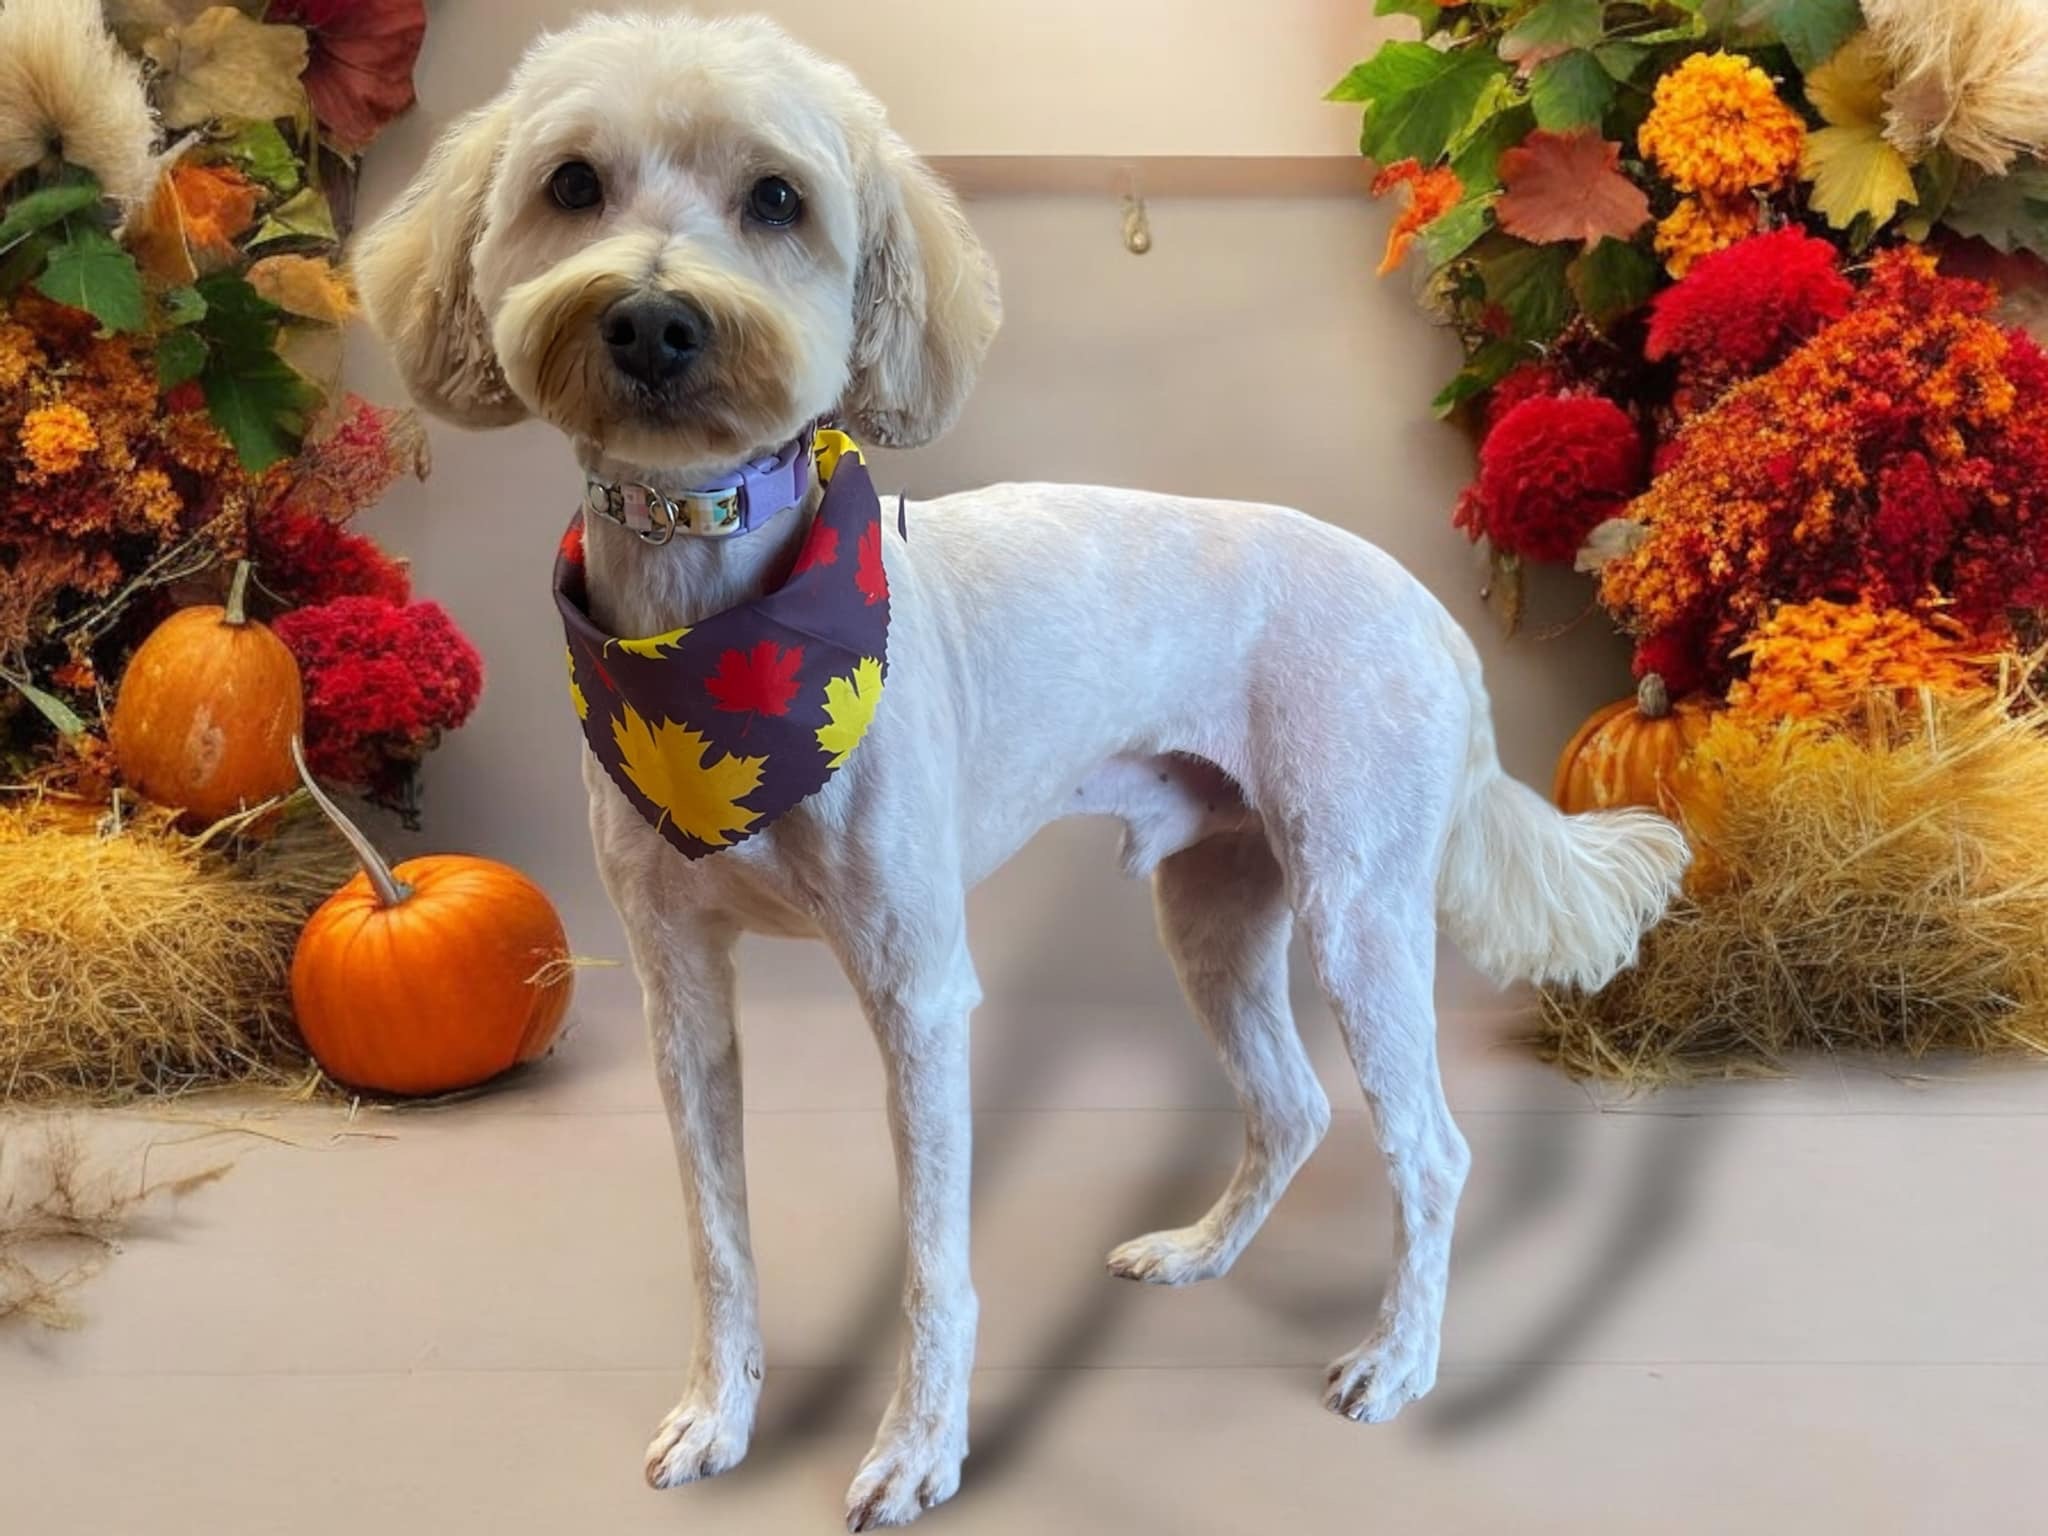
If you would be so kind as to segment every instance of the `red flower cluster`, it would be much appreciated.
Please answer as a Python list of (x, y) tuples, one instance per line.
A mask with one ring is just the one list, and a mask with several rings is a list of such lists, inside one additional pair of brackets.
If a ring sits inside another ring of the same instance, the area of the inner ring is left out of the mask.
[(320, 778), (365, 789), (381, 803), (406, 810), (413, 768), (444, 731), (460, 725), (474, 708), (483, 683), (480, 657), (443, 610), (431, 601), (401, 605), (378, 597), (348, 596), (279, 615), (273, 627), (298, 660), (305, 687), (305, 742), (310, 765)]
[(1677, 359), (1690, 382), (1721, 387), (1766, 371), (1829, 322), (1845, 313), (1855, 290), (1838, 269), (1836, 251), (1831, 244), (1791, 226), (1749, 238), (1698, 260), (1683, 280), (1656, 296), (1644, 352), (1653, 361)]
[(1639, 666), (1719, 685), (1735, 675), (1746, 638), (1779, 606), (1832, 598), (1882, 611), (1933, 606), (1969, 633), (1996, 634), (2010, 610), (2048, 606), (2048, 354), (2022, 333), (2003, 331), (1988, 317), (1995, 295), (1982, 284), (1941, 276), (1926, 253), (1910, 248), (1881, 255), (1849, 311), (1766, 374), (1735, 389), (1680, 433), (1672, 462), (1628, 512), (1647, 528), (1643, 542), (1602, 570), (1602, 601), (1640, 640)]
[(372, 596), (394, 604), (408, 603), (412, 587), (405, 565), (384, 553), (370, 538), (351, 533), (323, 516), (286, 508), (255, 522), (253, 551), (264, 587), (294, 606), (322, 604), (343, 596)]
[(1480, 447), (1480, 477), (1459, 503), (1455, 523), (1475, 539), (1483, 536), (1504, 553), (1537, 562), (1569, 561), (1595, 526), (1614, 515), (1642, 486), (1645, 447), (1635, 423), (1617, 404), (1600, 397), (1533, 394), (1502, 414)]
[(1546, 363), (1527, 362), (1518, 365), (1508, 372), (1486, 396), (1483, 423), (1489, 433), (1516, 406), (1528, 399), (1565, 393), (1569, 382), (1560, 370)]

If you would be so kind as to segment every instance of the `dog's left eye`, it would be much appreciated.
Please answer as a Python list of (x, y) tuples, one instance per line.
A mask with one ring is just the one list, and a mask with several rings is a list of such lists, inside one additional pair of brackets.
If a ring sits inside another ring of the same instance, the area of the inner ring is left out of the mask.
[(778, 176), (768, 176), (757, 181), (748, 193), (747, 212), (762, 224), (779, 227), (793, 224), (801, 209), (801, 197), (789, 182)]
[(549, 182), (549, 194), (558, 207), (568, 211), (583, 211), (598, 205), (604, 196), (602, 182), (592, 165), (582, 161), (569, 161), (554, 170)]

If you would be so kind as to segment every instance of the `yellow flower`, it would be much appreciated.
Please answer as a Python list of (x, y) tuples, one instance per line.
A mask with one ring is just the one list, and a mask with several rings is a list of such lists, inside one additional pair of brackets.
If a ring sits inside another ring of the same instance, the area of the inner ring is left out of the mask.
[(1655, 236), (1656, 250), (1665, 258), (1667, 271), (1674, 278), (1683, 278), (1697, 260), (1734, 244), (1758, 230), (1760, 213), (1753, 198), (1730, 200), (1707, 196), (1684, 198), (1658, 225)]
[(1768, 75), (1737, 54), (1694, 54), (1657, 82), (1653, 108), (1638, 133), (1638, 147), (1680, 191), (1734, 199), (1748, 191), (1775, 186), (1787, 178), (1798, 164), (1805, 133), (1801, 119), (1778, 95)]
[(69, 473), (82, 463), (86, 455), (99, 445), (99, 438), (90, 419), (75, 406), (62, 402), (30, 411), (24, 418), (19, 433), (20, 448), (40, 475), (53, 476)]

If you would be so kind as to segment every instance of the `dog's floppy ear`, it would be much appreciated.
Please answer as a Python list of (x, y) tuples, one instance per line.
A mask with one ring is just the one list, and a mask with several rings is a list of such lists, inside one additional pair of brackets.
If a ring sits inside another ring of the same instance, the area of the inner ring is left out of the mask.
[(966, 401), (981, 361), (1001, 322), (995, 270), (952, 195), (895, 134), (885, 128), (860, 175), (861, 247), (850, 383), (840, 409), (858, 430), (878, 445), (912, 447), (932, 440), (952, 425)]
[(445, 132), (417, 177), (394, 206), (359, 238), (351, 266), (370, 323), (389, 345), (412, 396), (426, 409), (468, 427), (493, 427), (519, 421), (527, 412), (509, 388), (491, 343), (489, 322), (474, 294), (471, 252), (483, 228), (485, 202), (510, 114), (501, 103), (465, 115)]

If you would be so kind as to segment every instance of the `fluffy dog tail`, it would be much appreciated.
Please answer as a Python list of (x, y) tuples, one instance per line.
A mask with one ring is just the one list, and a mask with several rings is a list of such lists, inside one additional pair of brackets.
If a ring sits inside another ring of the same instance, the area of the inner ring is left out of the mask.
[(1451, 625), (1472, 704), (1467, 764), (1439, 875), (1439, 903), (1448, 933), (1467, 958), (1499, 983), (1528, 979), (1597, 988), (1634, 960), (1642, 933), (1657, 921), (1675, 895), (1691, 854), (1678, 826), (1650, 811), (1618, 810), (1567, 816), (1530, 788), (1506, 776), (1498, 760), (1489, 704), (1469, 640)]

